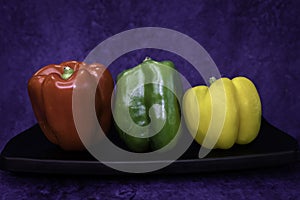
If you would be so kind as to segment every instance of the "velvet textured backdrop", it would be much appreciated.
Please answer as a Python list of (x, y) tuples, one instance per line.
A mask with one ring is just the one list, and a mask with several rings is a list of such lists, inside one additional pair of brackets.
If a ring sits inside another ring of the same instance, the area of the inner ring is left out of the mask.
[[(37, 69), (51, 63), (58, 63), (68, 60), (83, 60), (94, 47), (109, 37), (120, 32), (133, 28), (154, 26), (173, 29), (188, 35), (200, 43), (209, 53), (219, 68), (222, 75), (229, 77), (241, 75), (246, 76), (253, 80), (257, 87), (261, 96), (264, 117), (275, 126), (283, 130), (300, 141), (300, 116), (299, 111), (300, 107), (299, 82), (300, 73), (299, 44), (299, 1), (295, 0), (261, 1), (225, 1), (221, 0), (187, 1), (178, 2), (172, 1), (99, 1), (95, 0), (81, 1), (11, 1), (0, 0), (0, 46), (1, 50), (0, 59), (1, 64), (0, 85), (0, 106), (1, 120), (0, 149), (2, 149), (7, 141), (15, 135), (36, 123), (27, 93), (27, 81)], [(97, 194), (104, 198), (122, 198), (129, 199), (135, 196), (139, 199), (153, 197), (165, 197), (160, 193), (147, 193), (146, 187), (151, 186), (151, 192), (156, 191), (163, 187), (165, 192), (172, 191), (179, 197), (197, 197), (200, 193), (207, 197), (244, 197), (249, 194), (255, 197), (287, 197), (278, 195), (285, 191), (290, 191), (289, 197), (297, 199), (296, 191), (299, 181), (286, 185), (290, 179), (298, 179), (289, 173), (283, 180), (274, 170), (265, 175), (266, 170), (255, 173), (225, 175), (220, 184), (209, 189), (203, 181), (213, 185), (218, 181), (217, 177), (206, 176), (200, 180), (194, 177), (173, 179), (162, 179), (157, 184), (152, 178), (145, 182), (136, 179), (132, 182), (127, 179), (120, 183), (115, 180), (109, 180), (105, 187), (109, 190), (115, 188), (114, 193), (103, 194), (99, 189)], [(0, 178), (1, 182), (0, 191), (5, 191), (2, 198), (21, 197), (27, 195), (39, 198), (45, 197), (57, 189), (55, 185), (59, 183), (64, 192), (54, 194), (54, 198), (78, 197), (88, 197), (87, 193), (91, 192), (97, 184), (96, 180), (81, 180), (29, 177), (22, 178), (13, 176), (0, 172)], [(198, 84), (202, 81), (190, 71), (187, 62), (175, 55), (157, 50), (141, 50), (126, 54), (117, 60), (110, 66), (115, 76), (118, 70), (134, 66), (141, 61), (147, 54), (156, 59), (173, 59), (175, 63), (180, 69), (182, 73), (186, 74), (193, 85)], [(182, 188), (187, 193), (180, 195), (175, 191), (179, 183), (183, 184)], [(194, 186), (202, 188), (201, 192), (191, 190)], [(231, 192), (227, 193), (221, 190), (222, 185)], [(274, 187), (276, 192), (265, 192)], [(261, 191), (255, 196), (251, 191)], [(144, 184), (141, 188), (137, 189), (139, 184)], [(22, 192), (25, 187), (27, 194)], [(35, 191), (39, 192), (37, 196), (34, 195)], [(82, 182), (88, 185), (83, 187)], [(233, 182), (228, 181), (233, 178)]]

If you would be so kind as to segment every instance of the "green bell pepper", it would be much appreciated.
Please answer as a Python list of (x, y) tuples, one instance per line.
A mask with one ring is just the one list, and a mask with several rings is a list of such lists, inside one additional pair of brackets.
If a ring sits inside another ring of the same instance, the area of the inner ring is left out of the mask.
[[(117, 129), (121, 138), (129, 149), (135, 152), (143, 152), (154, 151), (160, 149), (166, 145), (179, 133), (181, 117), (180, 108), (176, 95), (182, 94), (182, 87), (180, 78), (177, 74), (173, 62), (167, 61), (157, 62), (147, 57), (142, 63), (135, 67), (124, 71), (118, 75), (117, 80), (114, 109), (114, 116)], [(122, 129), (120, 126), (121, 122)]]

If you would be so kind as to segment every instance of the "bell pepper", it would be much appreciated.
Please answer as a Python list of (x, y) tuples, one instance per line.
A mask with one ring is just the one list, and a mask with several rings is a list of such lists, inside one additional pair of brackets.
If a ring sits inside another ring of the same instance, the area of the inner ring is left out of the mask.
[[(117, 78), (114, 112), (114, 117), (116, 126), (119, 133), (120, 137), (131, 151), (138, 152), (143, 152), (154, 151), (160, 149), (166, 145), (178, 134), (179, 136), (179, 128), (181, 117), (179, 104), (175, 94), (173, 93), (175, 90), (180, 94), (182, 86), (179, 77), (174, 71), (175, 67), (171, 61), (165, 61), (159, 62), (155, 61), (150, 58), (146, 58), (143, 62), (135, 67), (124, 71), (119, 74)], [(142, 130), (138, 127), (144, 127)], [(138, 126), (133, 126), (133, 123)], [(122, 122), (122, 128), (120, 126)]]
[[(100, 64), (94, 64), (88, 65), (82, 62), (72, 61), (68, 61), (58, 65), (52, 64), (44, 67), (37, 71), (31, 78), (28, 83), (28, 91), (34, 113), (43, 132), (49, 141), (60, 146), (63, 150), (81, 150), (85, 149), (76, 129), (72, 109), (72, 95), (74, 88), (77, 88), (83, 100), (88, 101), (88, 97), (95, 101), (95, 110), (98, 122), (99, 123), (104, 133), (108, 133), (111, 125), (111, 96), (113, 89), (113, 80), (111, 75), (107, 68)], [(93, 127), (90, 127), (90, 132), (84, 133), (88, 136), (93, 134)], [(88, 125), (95, 126), (95, 125), (87, 121)]]
[[(245, 77), (237, 77), (231, 80), (227, 78), (221, 78), (217, 80), (211, 77), (210, 81), (211, 85), (209, 87), (204, 85), (194, 87), (185, 92), (183, 99), (183, 112), (188, 129), (198, 143), (209, 149), (213, 148), (228, 149), (232, 147), (235, 143), (240, 144), (248, 144), (256, 138), (260, 129), (261, 119), (261, 101), (257, 90), (252, 81)], [(222, 125), (220, 133), (216, 139), (217, 126)], [(203, 141), (207, 135), (207, 144)], [(214, 137), (216, 138), (215, 143), (211, 141)], [(223, 122), (225, 124), (219, 124)]]

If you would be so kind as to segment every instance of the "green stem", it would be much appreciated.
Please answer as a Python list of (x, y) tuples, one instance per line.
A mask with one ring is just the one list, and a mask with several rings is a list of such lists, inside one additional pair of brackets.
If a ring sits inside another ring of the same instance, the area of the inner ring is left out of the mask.
[(145, 62), (151, 60), (153, 60), (149, 57), (147, 57), (142, 61)]
[(74, 72), (74, 70), (70, 67), (66, 66), (65, 68), (64, 66), (64, 71), (62, 75), (61, 76), (62, 79), (66, 80), (71, 77)]
[(209, 83), (211, 86), (213, 82), (214, 83), (217, 79), (214, 77), (210, 77), (209, 79)]

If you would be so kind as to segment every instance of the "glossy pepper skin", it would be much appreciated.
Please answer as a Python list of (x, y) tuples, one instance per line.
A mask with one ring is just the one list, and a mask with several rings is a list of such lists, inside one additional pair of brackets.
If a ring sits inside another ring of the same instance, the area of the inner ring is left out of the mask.
[[(129, 149), (135, 152), (145, 152), (158, 150), (166, 145), (174, 138), (178, 131), (181, 119), (180, 108), (176, 97), (172, 91), (182, 91), (178, 76), (172, 70), (167, 72), (164, 70), (169, 68), (174, 69), (174, 64), (170, 61), (157, 62), (147, 57), (142, 63), (135, 67), (124, 71), (118, 75), (117, 81), (123, 80), (119, 85), (118, 81), (115, 99), (114, 115), (115, 121), (122, 120), (127, 126), (125, 132), (118, 127), (118, 122), (116, 124), (120, 137), (125, 143)], [(125, 113), (129, 111), (130, 117), (135, 124), (141, 126), (148, 126), (148, 128), (141, 132), (135, 128), (131, 126)], [(161, 84), (145, 84), (146, 81), (158, 81)], [(135, 91), (131, 91), (130, 87), (135, 85), (139, 86)], [(157, 130), (155, 135), (151, 135), (153, 130)], [(130, 98), (125, 98), (126, 94), (130, 94)], [(156, 104), (161, 106), (152, 106)], [(163, 126), (159, 127), (164, 122)]]
[[(212, 79), (210, 87), (204, 86), (197, 86), (188, 90), (184, 95), (183, 100), (183, 111), (186, 123), (188, 128), (191, 133), (196, 133), (195, 140), (200, 144), (208, 148), (211, 148), (204, 145), (204, 139), (207, 134), (215, 134), (214, 129), (221, 120), (220, 113), (225, 111), (225, 120), (221, 130), (220, 136), (213, 148), (228, 149), (232, 147), (234, 143), (241, 144), (247, 144), (255, 139), (259, 132), (261, 121), (261, 103), (259, 95), (255, 86), (252, 81), (245, 77), (237, 77), (231, 80), (227, 78), (223, 78), (216, 80)], [(220, 120), (212, 122), (212, 118)], [(210, 132), (209, 131), (209, 126), (213, 127)], [(212, 112), (212, 107), (214, 107), (215, 112)], [(222, 99), (222, 94), (226, 98)], [(214, 106), (211, 103), (214, 102)]]
[[(72, 92), (76, 86), (81, 93), (81, 97), (86, 99), (86, 96), (95, 97), (95, 109), (98, 121), (101, 127), (106, 134), (109, 130), (111, 125), (111, 96), (113, 89), (113, 79), (106, 67), (100, 64), (94, 64), (88, 65), (84, 63), (75, 61), (68, 61), (58, 65), (52, 64), (44, 67), (37, 71), (31, 78), (28, 83), (28, 91), (34, 113), (43, 132), (48, 139), (53, 143), (59, 145), (62, 149), (75, 151), (85, 149), (83, 144), (80, 139), (74, 123), (72, 107)], [(93, 131), (85, 133), (88, 135), (92, 136)], [(92, 126), (90, 130), (94, 130)], [(99, 81), (98, 84), (94, 81)], [(92, 88), (92, 85), (97, 87)], [(90, 126), (94, 125), (92, 122)]]

